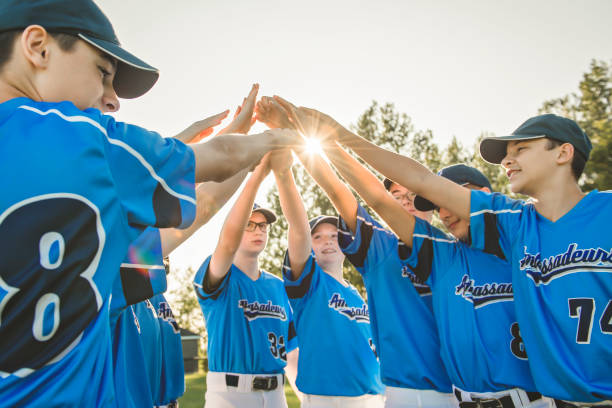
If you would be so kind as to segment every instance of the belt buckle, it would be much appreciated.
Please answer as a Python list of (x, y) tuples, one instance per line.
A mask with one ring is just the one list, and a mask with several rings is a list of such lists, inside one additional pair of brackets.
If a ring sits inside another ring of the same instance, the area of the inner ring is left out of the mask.
[(501, 400), (492, 398), (493, 399), (480, 399), (477, 401), (478, 405), (479, 408), (503, 408), (503, 404), (502, 404)]
[(269, 377), (256, 377), (253, 379), (252, 388), (256, 390), (261, 390), (268, 391), (275, 390), (278, 386), (278, 381), (277, 376), (271, 376)]

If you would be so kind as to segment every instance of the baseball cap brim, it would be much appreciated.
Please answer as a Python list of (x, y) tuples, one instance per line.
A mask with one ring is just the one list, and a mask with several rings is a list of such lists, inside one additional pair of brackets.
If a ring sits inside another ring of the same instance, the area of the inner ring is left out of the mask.
[(261, 207), (260, 207), (253, 210), (252, 213), (259, 212), (265, 217), (267, 223), (270, 224), (274, 223), (277, 219), (277, 217), (275, 213), (268, 209)]
[(117, 64), (116, 73), (113, 82), (113, 86), (118, 97), (126, 99), (136, 98), (143, 95), (153, 87), (159, 77), (159, 71), (155, 68), (130, 53), (117, 44), (80, 33), (77, 36), (96, 48), (117, 60)]
[(333, 225), (337, 227), (338, 223), (338, 217), (334, 216), (320, 216), (313, 219), (309, 222), (311, 234), (313, 233), (316, 228), (320, 225), (324, 223), (328, 223)]
[(546, 135), (524, 135), (519, 134), (515, 135), (494, 137), (488, 137), (482, 140), (479, 147), (481, 157), (486, 161), (492, 164), (500, 164), (503, 159), (506, 155), (506, 147), (508, 141), (517, 140), (539, 139), (540, 138), (546, 137)]

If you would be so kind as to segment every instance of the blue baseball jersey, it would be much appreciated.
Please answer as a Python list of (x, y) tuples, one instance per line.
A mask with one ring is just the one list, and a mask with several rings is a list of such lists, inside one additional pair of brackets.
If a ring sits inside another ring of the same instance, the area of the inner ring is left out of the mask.
[(113, 372), (115, 384), (116, 406), (124, 408), (150, 407), (154, 405), (154, 395), (149, 378), (146, 371), (144, 349), (142, 345), (142, 327), (132, 305), (130, 305), (120, 311), (117, 315), (113, 328)]
[(159, 325), (161, 338), (161, 375), (155, 405), (166, 405), (180, 398), (185, 393), (184, 368), (180, 329), (175, 319), (169, 304), (166, 300), (162, 293), (153, 297), (150, 301), (155, 309)]
[[(179, 329), (171, 310), (162, 294), (166, 286), (166, 269), (164, 265), (159, 230), (155, 228), (147, 228), (130, 246), (125, 260), (121, 266), (121, 274), (113, 288), (113, 297), (111, 303), (111, 328), (113, 332), (113, 356), (117, 405), (124, 407), (136, 407), (168, 404), (182, 395), (184, 391), (184, 373), (181, 343)], [(113, 318), (117, 314), (119, 321), (113, 325)], [(125, 308), (126, 303), (133, 305)]]
[(380, 377), (380, 370), (372, 338), (368, 306), (354, 286), (341, 283), (321, 269), (311, 254), (298, 280), (292, 280), (288, 253), (286, 253), (283, 270), (286, 291), (294, 311), (299, 350), (298, 371), (296, 385), (301, 392), (316, 395), (345, 396), (354, 396), (383, 393), (384, 389)]
[(0, 238), (3, 251), (11, 256), (0, 259), (0, 364), (0, 400), (7, 406), (43, 404), (47, 406), (104, 406), (114, 403), (109, 307), (111, 289), (129, 245), (147, 225), (162, 227), (185, 227), (192, 222), (195, 212), (194, 183), (194, 158), (192, 150), (183, 144), (138, 127), (118, 122), (95, 109), (79, 110), (70, 102), (53, 103), (35, 102), (25, 98), (17, 98), (0, 104), (0, 171), (5, 175), (0, 200)]
[(451, 392), (451, 384), (440, 356), (440, 342), (433, 313), (431, 291), (430, 287), (419, 280), (407, 265), (410, 249), (399, 240), (397, 236), (374, 220), (363, 207), (359, 206), (357, 213), (357, 227), (354, 235), (341, 217), (338, 238), (339, 246), (352, 264), (362, 275), (368, 297), (372, 335), (380, 363), (382, 383), (389, 386), (416, 389), (431, 389), (446, 393)]
[(194, 286), (205, 321), (208, 335), (208, 356), (209, 370), (215, 372), (225, 372), (251, 374), (283, 374), (287, 359), (286, 354), (296, 348), (297, 342), (292, 310), (281, 279), (265, 271), (261, 271), (259, 278), (254, 281), (233, 264), (219, 286), (209, 294), (203, 288), (205, 276), (208, 271), (211, 256), (208, 256), (194, 277)]
[(489, 251), (499, 248), (511, 263), (517, 317), (529, 357), (530, 368), (538, 390), (545, 395), (570, 401), (591, 402), (612, 399), (612, 235), (608, 229), (612, 210), (612, 193), (592, 191), (555, 223), (539, 215), (533, 204), (511, 199), (502, 195), (471, 191), (471, 234), (473, 247)]
[(441, 344), (440, 353), (453, 385), (470, 392), (494, 392), (515, 388), (536, 391), (529, 369), (526, 350), (522, 341), (514, 307), (510, 264), (498, 257), (472, 248), (420, 219), (416, 219), (413, 235), (412, 251), (407, 261), (418, 278), (431, 286), (433, 294), (433, 305)]

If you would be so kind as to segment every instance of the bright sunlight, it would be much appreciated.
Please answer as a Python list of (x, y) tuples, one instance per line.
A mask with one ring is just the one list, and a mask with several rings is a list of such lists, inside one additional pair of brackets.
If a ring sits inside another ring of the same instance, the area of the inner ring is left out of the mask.
[(323, 150), (319, 140), (313, 137), (309, 137), (305, 138), (305, 152), (310, 155), (323, 155)]

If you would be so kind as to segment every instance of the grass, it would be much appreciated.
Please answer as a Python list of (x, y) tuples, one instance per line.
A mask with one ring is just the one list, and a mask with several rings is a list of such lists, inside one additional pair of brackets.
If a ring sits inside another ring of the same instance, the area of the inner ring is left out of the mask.
[[(206, 373), (202, 371), (196, 373), (185, 375), (186, 391), (182, 398), (179, 399), (179, 406), (182, 408), (202, 408), (205, 401), (204, 397), (206, 389)], [(289, 385), (285, 380), (285, 393), (289, 408), (299, 408), (300, 404), (298, 399)]]

